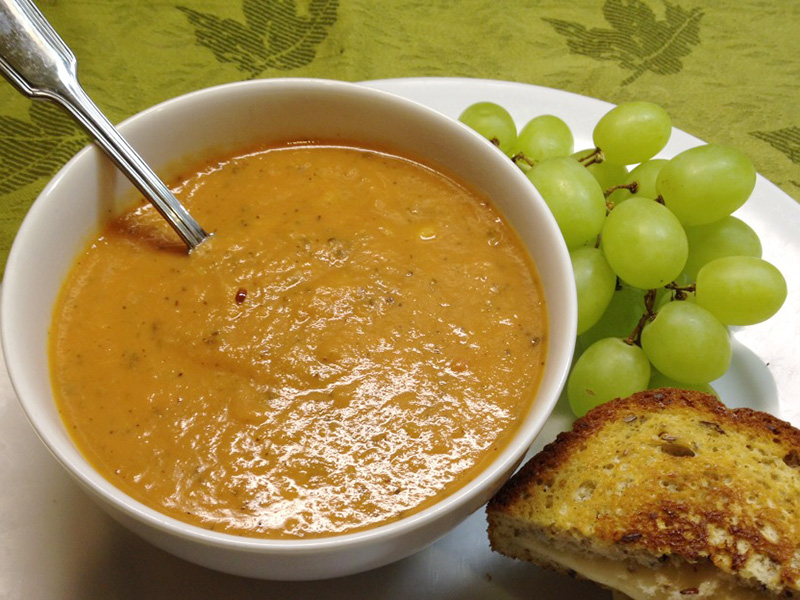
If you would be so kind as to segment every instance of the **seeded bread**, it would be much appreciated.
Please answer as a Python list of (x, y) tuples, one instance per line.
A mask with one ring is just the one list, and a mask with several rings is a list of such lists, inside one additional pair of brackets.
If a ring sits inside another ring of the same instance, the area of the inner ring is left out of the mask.
[(800, 431), (771, 415), (748, 409), (728, 409), (714, 397), (697, 392), (660, 389), (613, 401), (593, 409), (532, 459), (492, 499), (487, 508), (491, 547), (497, 552), (597, 582), (636, 599), (747, 598), (800, 597)]

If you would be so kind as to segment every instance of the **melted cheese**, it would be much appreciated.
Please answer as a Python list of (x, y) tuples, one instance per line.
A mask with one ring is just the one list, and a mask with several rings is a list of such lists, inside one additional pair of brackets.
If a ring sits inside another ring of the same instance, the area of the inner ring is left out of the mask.
[[(731, 600), (762, 600), (771, 596), (738, 586), (710, 564), (703, 564), (679, 566), (667, 562), (656, 569), (562, 548), (531, 539), (525, 539), (525, 548), (529, 553), (546, 561), (557, 563), (585, 578), (621, 592), (633, 600), (680, 600), (708, 598)], [(624, 596), (617, 595), (618, 600), (625, 600)]]

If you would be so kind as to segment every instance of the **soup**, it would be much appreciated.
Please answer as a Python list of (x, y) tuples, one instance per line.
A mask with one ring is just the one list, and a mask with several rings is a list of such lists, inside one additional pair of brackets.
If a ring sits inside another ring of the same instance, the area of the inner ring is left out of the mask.
[(52, 383), (62, 418), (82, 452), (109, 481), (136, 499), (168, 515), (213, 530), (266, 538), (319, 537), (367, 529), (420, 511), (468, 482), (502, 448), (533, 401), (545, 359), (547, 330), (541, 287), (534, 267), (512, 229), (485, 198), (442, 173), (406, 158), (364, 148), (309, 143), (259, 149), (208, 162), (177, 180), (172, 190), (200, 222), (213, 229), (213, 237), (189, 255), (150, 205), (140, 205), (111, 221), (77, 260), (61, 292), (51, 327)]

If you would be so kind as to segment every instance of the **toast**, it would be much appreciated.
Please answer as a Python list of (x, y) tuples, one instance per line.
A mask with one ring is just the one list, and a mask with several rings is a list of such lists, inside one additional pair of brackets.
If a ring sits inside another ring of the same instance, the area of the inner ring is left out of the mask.
[(487, 505), (488, 531), (493, 551), (593, 581), (638, 600), (705, 598), (800, 598), (800, 430), (768, 414), (748, 409), (728, 409), (713, 396), (693, 391), (662, 389), (643, 392), (599, 406), (575, 422), (572, 431), (564, 432), (520, 469)]

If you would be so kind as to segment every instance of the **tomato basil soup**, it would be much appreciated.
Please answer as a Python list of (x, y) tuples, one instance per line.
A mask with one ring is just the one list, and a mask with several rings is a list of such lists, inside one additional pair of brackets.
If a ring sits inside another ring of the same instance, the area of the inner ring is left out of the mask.
[(301, 144), (256, 150), (209, 162), (176, 181), (173, 190), (198, 220), (213, 231), (213, 237), (189, 255), (150, 205), (142, 204), (112, 221), (77, 260), (58, 299), (51, 330), (52, 383), (63, 419), (86, 458), (111, 482), (139, 501), (173, 517), (218, 531), (269, 538), (319, 537), (369, 528), (421, 510), (462, 486), (502, 448), (533, 400), (547, 349), (543, 294), (535, 270), (514, 232), (486, 199), (446, 175), (411, 160), (368, 149), (320, 144)]

